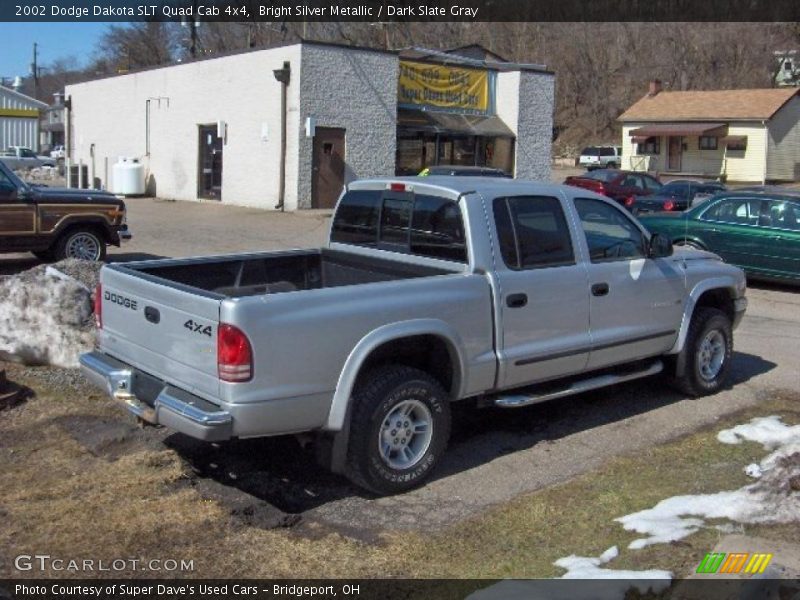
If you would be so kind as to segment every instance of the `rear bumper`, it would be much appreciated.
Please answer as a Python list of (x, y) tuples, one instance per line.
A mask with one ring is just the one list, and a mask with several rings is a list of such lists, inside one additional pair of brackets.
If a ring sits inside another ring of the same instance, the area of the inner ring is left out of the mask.
[(233, 434), (233, 419), (231, 414), (203, 399), (168, 385), (103, 353), (95, 351), (80, 356), (80, 364), (83, 372), (91, 383), (105, 392), (134, 415), (151, 424), (164, 426), (203, 441), (221, 441), (230, 439)]

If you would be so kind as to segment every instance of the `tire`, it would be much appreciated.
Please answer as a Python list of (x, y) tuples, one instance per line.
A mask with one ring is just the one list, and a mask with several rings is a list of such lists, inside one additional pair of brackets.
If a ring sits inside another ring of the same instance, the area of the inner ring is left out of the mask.
[(55, 259), (59, 261), (68, 258), (75, 258), (85, 260), (95, 261), (95, 262), (104, 260), (106, 255), (106, 244), (103, 238), (96, 230), (89, 228), (79, 228), (70, 230), (64, 233), (57, 241), (54, 249)]
[(684, 353), (686, 351), (684, 373), (680, 376), (675, 376), (672, 380), (678, 389), (690, 396), (695, 397), (713, 394), (719, 391), (725, 383), (729, 374), (733, 345), (733, 339), (731, 321), (725, 313), (715, 308), (699, 307), (695, 312), (690, 323)]
[[(423, 371), (400, 365), (391, 365), (372, 370), (354, 392), (346, 475), (354, 484), (378, 495), (389, 495), (405, 491), (420, 485), (429, 477), (446, 449), (450, 434), (451, 418), (448, 395), (437, 381)], [(415, 421), (419, 430), (415, 432), (413, 426)]]
[(618, 167), (617, 163), (613, 162), (609, 162), (611, 163), (608, 163), (606, 168), (613, 169), (617, 169)]

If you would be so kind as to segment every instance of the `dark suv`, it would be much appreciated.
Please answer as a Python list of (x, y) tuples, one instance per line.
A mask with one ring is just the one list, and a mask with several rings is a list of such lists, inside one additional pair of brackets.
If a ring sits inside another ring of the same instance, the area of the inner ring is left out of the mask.
[(105, 258), (107, 244), (119, 246), (121, 241), (130, 239), (131, 235), (126, 224), (126, 211), (124, 202), (106, 191), (50, 187), (28, 184), (15, 175), (7, 166), (0, 162), (0, 253), (31, 251), (40, 259), (49, 261), (70, 258), (98, 261)]

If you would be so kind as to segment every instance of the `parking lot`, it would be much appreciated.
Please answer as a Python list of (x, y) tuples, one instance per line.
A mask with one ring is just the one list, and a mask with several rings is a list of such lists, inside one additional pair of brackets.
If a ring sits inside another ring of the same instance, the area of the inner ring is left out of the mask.
[[(239, 536), (233, 550), (240, 558), (252, 554), (246, 542), (267, 534), (272, 544), (307, 544), (309, 540), (334, 535), (350, 551), (364, 546), (377, 553), (376, 564), (350, 559), (359, 573), (379, 573), (382, 548), (398, 535), (446, 537), (538, 493), (547, 493), (580, 477), (589, 477), (619, 460), (650, 455), (658, 448), (710, 430), (741, 414), (758, 415), (761, 406), (798, 398), (800, 350), (800, 297), (793, 288), (756, 284), (749, 289), (750, 307), (736, 334), (731, 386), (713, 397), (693, 400), (665, 387), (659, 379), (650, 379), (522, 409), (457, 409), (450, 448), (432, 483), (399, 497), (373, 498), (316, 466), (311, 452), (294, 438), (251, 440), (222, 445), (201, 444), (163, 430), (138, 430), (128, 416), (85, 385), (77, 371), (7, 365), (10, 377), (31, 388), (35, 395), (0, 419), (0, 457), (9, 467), (6, 477), (24, 470), (36, 485), (15, 479), (10, 502), (0, 504), (0, 514), (8, 523), (0, 537), (0, 553), (20, 546), (20, 538), (33, 544), (43, 530), (23, 528), (40, 511), (60, 518), (64, 549), (91, 548), (91, 532), (82, 530), (94, 519), (109, 519), (99, 544), (124, 537), (130, 546), (139, 530), (157, 527), (159, 510), (177, 520), (166, 527), (173, 530), (187, 519), (186, 547), (207, 545), (209, 532)], [(110, 260), (236, 252), (320, 245), (327, 235), (329, 212), (275, 213), (217, 205), (132, 198), (128, 203), (133, 241), (110, 251)], [(39, 263), (25, 254), (0, 258), (0, 274), (13, 274)], [(263, 572), (231, 567), (232, 557), (219, 566), (203, 565), (207, 576)], [(304, 557), (292, 575), (316, 575), (320, 560)], [(121, 493), (130, 496), (124, 519), (113, 511)], [(63, 510), (50, 511), (52, 503), (68, 503)], [(271, 574), (290, 572), (270, 563)], [(33, 439), (46, 439), (41, 453)], [(148, 542), (148, 547), (161, 548), (164, 542)], [(185, 549), (174, 541), (164, 547)], [(568, 538), (557, 543), (569, 549)], [(106, 493), (93, 486), (109, 485)], [(543, 575), (535, 568), (524, 573)], [(263, 548), (253, 555), (263, 559)], [(325, 574), (336, 574), (329, 564)], [(148, 467), (147, 478), (138, 470)]]

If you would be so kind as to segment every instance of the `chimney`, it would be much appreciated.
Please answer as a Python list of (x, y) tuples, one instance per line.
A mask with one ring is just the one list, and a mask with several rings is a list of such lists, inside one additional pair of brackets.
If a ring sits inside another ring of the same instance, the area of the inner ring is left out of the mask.
[(662, 83), (660, 79), (655, 79), (650, 81), (649, 85), (648, 96), (653, 97), (662, 91)]

